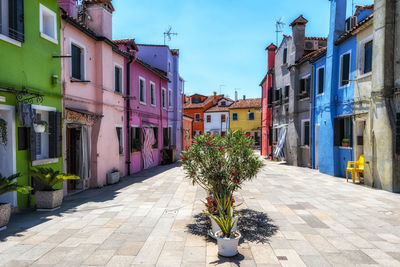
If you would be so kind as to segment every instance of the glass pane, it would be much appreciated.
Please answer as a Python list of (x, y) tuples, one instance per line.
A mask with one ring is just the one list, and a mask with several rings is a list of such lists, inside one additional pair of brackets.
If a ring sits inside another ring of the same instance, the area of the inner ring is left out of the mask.
[(71, 46), (71, 50), (72, 70), (72, 77), (76, 79), (82, 79), (81, 70), (81, 65), (82, 67), (81, 60), (81, 55), (82, 53), (81, 48), (78, 47), (72, 44)]
[(368, 42), (367, 42), (364, 47), (364, 73), (368, 73), (372, 71), (372, 58), (373, 46), (373, 42), (372, 40)]

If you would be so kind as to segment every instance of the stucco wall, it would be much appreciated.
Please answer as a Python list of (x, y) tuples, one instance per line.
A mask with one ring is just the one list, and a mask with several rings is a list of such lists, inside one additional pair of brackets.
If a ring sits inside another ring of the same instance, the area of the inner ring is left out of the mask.
[[(227, 133), (229, 129), (229, 112), (207, 112), (207, 110), (204, 114), (205, 119), (204, 122), (204, 132), (213, 132), (215, 131), (219, 133), (217, 134), (221, 134), (221, 132), (223, 132)], [(211, 122), (207, 122), (207, 115), (211, 115)], [(221, 122), (221, 115), (225, 115), (225, 122)]]

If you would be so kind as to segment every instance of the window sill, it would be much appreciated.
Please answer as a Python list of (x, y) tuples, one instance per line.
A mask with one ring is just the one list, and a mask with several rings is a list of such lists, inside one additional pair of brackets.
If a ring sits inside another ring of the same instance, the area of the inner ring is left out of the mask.
[(58, 45), (58, 40), (51, 37), (43, 33), (40, 33), (40, 36), (45, 39), (53, 43)]
[(9, 43), (14, 45), (20, 47), (22, 46), (21, 42), (15, 40), (5, 35), (1, 34), (0, 35), (0, 40), (2, 40)]
[(151, 104), (152, 107), (156, 107), (156, 105), (155, 104)]
[(302, 149), (310, 149), (309, 145), (303, 145), (299, 147)]
[(351, 85), (349, 84), (343, 86), (339, 86), (339, 89), (344, 89), (349, 87)]
[(372, 72), (368, 72), (368, 73), (361, 74), (355, 79), (358, 80), (362, 79), (372, 76)]
[(344, 150), (351, 150), (354, 148), (350, 147), (346, 147), (340, 146), (337, 148)]
[(138, 102), (142, 105), (147, 105), (145, 102), (140, 101)]
[(325, 95), (324, 94), (324, 93), (320, 93), (320, 94), (315, 95), (318, 97)]
[(47, 164), (58, 163), (59, 159), (57, 158), (52, 158), (50, 159), (44, 159), (32, 161), (32, 166), (47, 165)]

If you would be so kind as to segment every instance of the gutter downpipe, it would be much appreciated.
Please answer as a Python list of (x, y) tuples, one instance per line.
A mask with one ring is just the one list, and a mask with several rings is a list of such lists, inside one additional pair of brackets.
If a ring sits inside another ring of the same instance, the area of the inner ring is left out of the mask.
[(130, 69), (131, 63), (136, 60), (136, 54), (137, 53), (133, 52), (133, 55), (128, 47), (127, 49), (130, 54), (129, 59), (129, 60), (127, 64), (127, 85), (126, 106), (126, 126), (127, 146), (127, 154), (126, 159), (127, 171), (128, 177), (131, 173), (130, 171), (131, 157), (131, 147), (130, 126), (130, 98), (131, 94), (130, 89), (130, 78), (131, 80)]

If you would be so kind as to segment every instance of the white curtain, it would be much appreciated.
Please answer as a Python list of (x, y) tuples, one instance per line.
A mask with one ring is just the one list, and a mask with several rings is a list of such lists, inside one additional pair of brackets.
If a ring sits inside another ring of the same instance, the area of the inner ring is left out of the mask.
[(152, 151), (152, 147), (155, 143), (155, 138), (153, 128), (147, 127), (142, 128), (142, 129), (144, 137), (144, 141), (142, 154), (144, 165), (144, 169), (150, 168), (152, 165), (154, 161)]
[(276, 148), (274, 152), (276, 157), (281, 158), (282, 158), (284, 157), (284, 153), (283, 149), (286, 135), (286, 128), (282, 128), (280, 132), (280, 134)]
[(81, 127), (80, 139), (79, 148), (80, 146), (78, 157), (78, 175), (81, 179), (82, 180), (87, 179), (90, 177), (90, 173), (91, 151), (91, 128), (85, 125)]

